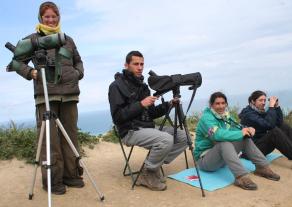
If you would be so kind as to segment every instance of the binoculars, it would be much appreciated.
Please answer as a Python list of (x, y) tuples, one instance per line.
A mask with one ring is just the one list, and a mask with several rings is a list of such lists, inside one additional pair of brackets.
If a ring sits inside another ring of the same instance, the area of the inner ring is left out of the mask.
[[(276, 102), (278, 102), (278, 98), (277, 97)], [(268, 101), (270, 101), (270, 98), (268, 98)]]

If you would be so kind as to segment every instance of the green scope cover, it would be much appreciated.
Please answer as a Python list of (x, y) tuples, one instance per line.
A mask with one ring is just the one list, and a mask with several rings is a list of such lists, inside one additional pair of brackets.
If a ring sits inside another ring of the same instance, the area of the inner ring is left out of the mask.
[(61, 47), (65, 44), (66, 38), (64, 33), (57, 33), (51, 35), (35, 38), (33, 38), (21, 40), (17, 43), (14, 53), (14, 59), (18, 60), (22, 60), (28, 58), (30, 58), (33, 54), (35, 50), (44, 49), (46, 50), (51, 49), (56, 49)]

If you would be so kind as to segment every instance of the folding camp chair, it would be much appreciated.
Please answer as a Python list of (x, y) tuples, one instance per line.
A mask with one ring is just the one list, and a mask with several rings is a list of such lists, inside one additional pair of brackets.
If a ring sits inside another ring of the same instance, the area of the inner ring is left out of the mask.
[[(134, 185), (135, 186), (138, 179), (144, 166), (145, 162), (144, 162), (138, 171), (133, 171), (129, 163), (133, 150), (135, 146), (130, 146), (131, 148), (128, 154), (126, 152), (124, 146), (122, 142), (122, 138), (118, 135), (116, 126), (114, 126), (114, 131), (119, 140), (120, 146), (122, 150), (123, 155), (126, 163), (125, 164), (123, 171), (123, 175), (126, 176), (131, 176), (132, 182), (132, 189), (134, 189)], [(188, 163), (186, 152), (186, 149), (184, 152), (186, 164), (186, 168), (189, 168)], [(146, 158), (143, 160), (146, 160), (149, 155), (151, 149), (150, 149), (147, 154)], [(160, 169), (164, 177), (164, 172), (162, 166)], [(136, 177), (133, 176), (136, 174)], [(128, 168), (128, 173), (127, 171)]]

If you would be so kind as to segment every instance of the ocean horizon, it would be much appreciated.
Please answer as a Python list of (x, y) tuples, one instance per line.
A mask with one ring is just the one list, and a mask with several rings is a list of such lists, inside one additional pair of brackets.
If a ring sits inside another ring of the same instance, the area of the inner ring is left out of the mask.
[[(89, 134), (96, 135), (103, 134), (107, 132), (112, 129), (113, 124), (109, 108), (104, 110), (87, 112), (79, 111), (78, 127), (81, 131), (91, 133)], [(290, 111), (292, 108), (292, 100), (291, 91), (282, 91), (274, 94), (279, 97), (281, 108), (285, 111)], [(240, 113), (240, 110), (247, 105), (247, 95), (229, 95), (228, 98), (229, 106), (238, 108)], [(187, 115), (191, 115), (195, 113), (200, 113), (204, 108), (208, 106), (208, 99), (200, 99), (196, 100), (195, 98), (190, 110), (190, 111)], [(18, 126), (24, 128), (31, 127), (35, 127), (36, 123), (34, 117), (29, 119), (19, 120), (13, 120)], [(5, 127), (9, 126), (10, 120), (5, 122), (0, 122), (0, 126)], [(185, 112), (188, 105), (188, 102), (183, 102), (183, 108)]]

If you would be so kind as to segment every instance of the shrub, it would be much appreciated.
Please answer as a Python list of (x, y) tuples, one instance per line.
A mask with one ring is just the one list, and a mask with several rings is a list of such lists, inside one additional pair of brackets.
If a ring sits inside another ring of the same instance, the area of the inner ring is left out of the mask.
[(119, 142), (119, 139), (116, 134), (114, 130), (114, 128), (113, 128), (105, 134), (101, 136), (103, 141), (117, 143)]
[[(23, 128), (22, 125), (17, 126), (16, 122), (11, 121), (8, 127), (0, 127), (0, 159), (3, 160), (11, 159), (15, 157), (20, 160), (24, 160), (29, 163), (33, 163), (35, 159), (37, 144), (37, 132), (36, 128)], [(91, 135), (87, 132), (78, 131), (78, 139), (81, 146), (81, 155), (85, 155), (82, 146), (87, 146), (92, 149), (99, 141), (99, 138)]]

